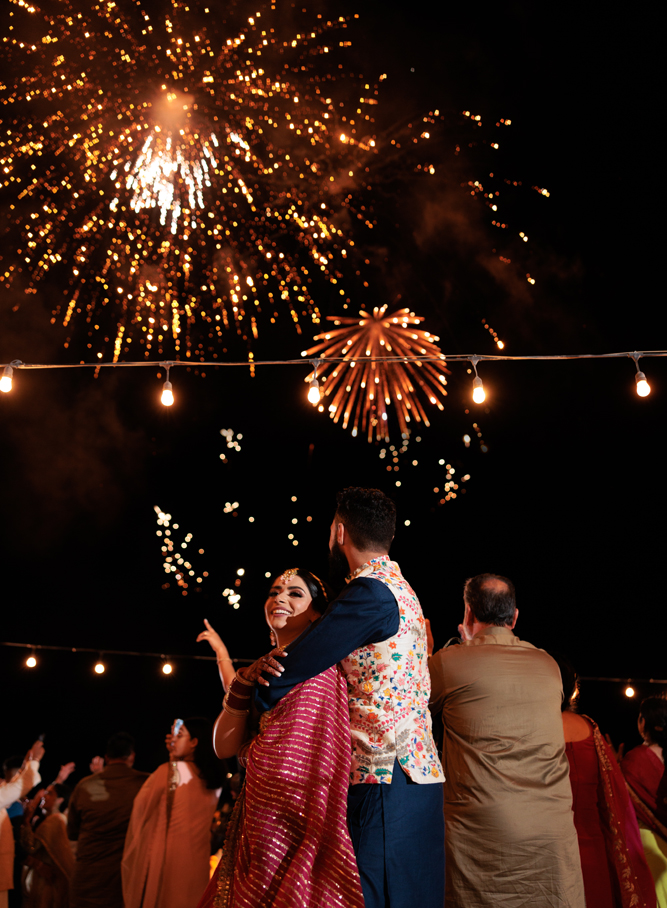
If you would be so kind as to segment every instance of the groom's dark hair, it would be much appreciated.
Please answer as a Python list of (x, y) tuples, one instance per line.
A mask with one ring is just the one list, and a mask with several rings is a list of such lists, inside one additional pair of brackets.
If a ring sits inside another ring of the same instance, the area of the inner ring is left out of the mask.
[(355, 548), (361, 551), (382, 550), (388, 552), (395, 533), (396, 517), (395, 503), (380, 490), (352, 487), (337, 493), (336, 521), (343, 523)]

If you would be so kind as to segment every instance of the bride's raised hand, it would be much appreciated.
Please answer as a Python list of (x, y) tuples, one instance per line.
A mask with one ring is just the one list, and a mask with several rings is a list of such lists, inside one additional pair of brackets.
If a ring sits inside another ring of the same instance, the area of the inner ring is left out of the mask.
[(227, 648), (218, 634), (206, 618), (204, 620), (205, 630), (199, 633), (196, 639), (196, 642), (200, 642), (204, 641), (208, 642), (218, 657), (223, 656), (227, 657), (229, 656)]

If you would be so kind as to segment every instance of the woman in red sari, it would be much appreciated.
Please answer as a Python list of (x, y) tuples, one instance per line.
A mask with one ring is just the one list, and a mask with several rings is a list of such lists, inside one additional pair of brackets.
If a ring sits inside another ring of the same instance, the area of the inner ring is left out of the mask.
[(667, 778), (664, 761), (664, 749), (667, 744), (667, 698), (654, 696), (645, 699), (641, 704), (638, 727), (644, 743), (630, 751), (622, 760), (621, 767), (626, 780), (639, 823), (641, 837), (647, 861), (653, 877), (659, 908), (667, 908)]
[(578, 678), (571, 664), (562, 656), (552, 654), (560, 667), (564, 693), (562, 712), (566, 753), (570, 767), (570, 780), (573, 796), (574, 821), (577, 832), (587, 908), (656, 908), (655, 892), (650, 872), (645, 859), (636, 819), (623, 777), (611, 748), (602, 736), (596, 723), (588, 717), (577, 714)]
[[(346, 822), (346, 804), (351, 758), (347, 685), (343, 674), (336, 665), (314, 678), (298, 685), (271, 710), (261, 716), (259, 733), (246, 745), (255, 683), (267, 684), (260, 673), (282, 671), (276, 659), (264, 657), (246, 669), (240, 669), (230, 683), (215, 727), (214, 740), (217, 756), (225, 759), (239, 752), (246, 767), (245, 785), (230, 821), (222, 857), (199, 908), (363, 908), (363, 898), (355, 857)], [(329, 594), (320, 580), (307, 571), (292, 568), (273, 580), (265, 606), (265, 616), (277, 646), (276, 655), (297, 638), (326, 608)], [(209, 623), (199, 639), (207, 639), (216, 651), (225, 686), (229, 654)]]

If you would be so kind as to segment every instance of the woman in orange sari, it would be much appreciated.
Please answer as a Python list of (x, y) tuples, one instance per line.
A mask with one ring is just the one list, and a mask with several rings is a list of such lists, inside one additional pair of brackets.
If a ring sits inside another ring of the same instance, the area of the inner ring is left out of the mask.
[(211, 747), (211, 723), (203, 718), (192, 718), (173, 728), (167, 739), (170, 761), (160, 766), (146, 781), (135, 798), (126, 838), (121, 868), (124, 908), (192, 908), (206, 887), (209, 879), (210, 829), (222, 785), (222, 771)]
[[(346, 802), (351, 759), (347, 686), (342, 672), (335, 665), (313, 679), (300, 683), (271, 710), (261, 716), (260, 733), (246, 744), (255, 684), (266, 684), (261, 672), (277, 674), (282, 670), (274, 657), (264, 657), (246, 669), (240, 669), (229, 686), (214, 732), (216, 754), (223, 759), (238, 752), (246, 767), (245, 785), (230, 821), (222, 859), (199, 908), (353, 908), (363, 908), (363, 898), (355, 857), (346, 822)], [(303, 569), (290, 569), (272, 582), (264, 613), (278, 647), (275, 656), (300, 636), (326, 608), (329, 594), (320, 579)], [(208, 640), (219, 655), (220, 639), (210, 625), (200, 638)], [(218, 660), (222, 670), (224, 655)]]

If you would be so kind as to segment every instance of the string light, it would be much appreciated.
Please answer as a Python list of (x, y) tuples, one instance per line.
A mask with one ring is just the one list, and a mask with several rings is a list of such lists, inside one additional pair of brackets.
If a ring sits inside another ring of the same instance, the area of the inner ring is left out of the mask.
[(475, 377), (473, 380), (473, 389), (472, 396), (473, 400), (476, 404), (480, 404), (484, 402), (486, 398), (482, 380), (477, 373), (477, 362), (479, 361), (479, 357), (475, 356), (470, 361), (475, 371)]
[(627, 698), (631, 698), (635, 696), (635, 689), (631, 686), (627, 686), (625, 689), (624, 693)]
[(3, 371), (2, 377), (0, 379), (0, 391), (7, 393), (12, 390), (12, 383), (13, 369), (11, 365), (6, 365)]
[(105, 671), (105, 666), (100, 657), (99, 661), (95, 664), (94, 668), (94, 672), (97, 674), (103, 674)]
[(313, 377), (309, 384), (309, 388), (307, 396), (310, 403), (315, 406), (320, 403), (321, 396), (319, 383), (317, 377), (317, 370), (319, 365), (319, 361), (316, 361), (313, 365), (313, 372), (312, 370)]
[(172, 384), (169, 380), (169, 374), (170, 366), (166, 366), (166, 380), (163, 385), (163, 389), (161, 397), (161, 403), (165, 406), (172, 406), (174, 402), (174, 397), (172, 388)]
[[(482, 403), (486, 398), (482, 381), (477, 372), (477, 363), (481, 361), (507, 362), (631, 358), (637, 365), (636, 381), (638, 394), (645, 397), (650, 391), (650, 387), (643, 372), (638, 369), (638, 360), (642, 357), (667, 357), (667, 350), (661, 350), (592, 354), (524, 355), (481, 355), (436, 353), (427, 350), (423, 353), (406, 352), (399, 355), (373, 354), (363, 357), (361, 362), (351, 361), (349, 351), (339, 355), (332, 354), (320, 358), (317, 362), (318, 374), (322, 374), (326, 368), (345, 366), (364, 366), (359, 372), (360, 377), (365, 378), (374, 370), (373, 384), (390, 386), (394, 379), (396, 368), (405, 369), (406, 365), (417, 367), (417, 372), (431, 367), (430, 363), (436, 364), (440, 370), (444, 370), (444, 363), (469, 362), (476, 372), (473, 381), (473, 399), (476, 404)], [(0, 364), (4, 372), (0, 381), (4, 382), (9, 369), (65, 369), (92, 368), (98, 371), (102, 368), (128, 368), (157, 367), (166, 369), (167, 380), (163, 384), (162, 405), (171, 406), (174, 401), (172, 386), (168, 378), (170, 369), (179, 366), (192, 367), (192, 362), (176, 360), (168, 363), (157, 361), (147, 361), (52, 364), (30, 364), (15, 360), (10, 365)], [(365, 397), (361, 398), (358, 383), (353, 386), (342, 385), (336, 389), (336, 396), (333, 404), (329, 406), (329, 414), (337, 422), (339, 414), (346, 413), (348, 419), (353, 403), (358, 403), (357, 409), (368, 423), (368, 436), (371, 441), (375, 432), (379, 432), (380, 419), (370, 416), (366, 404), (372, 393), (375, 400), (375, 393), (372, 389)], [(254, 371), (259, 366), (302, 366), (304, 360), (254, 360), (239, 362), (201, 361), (196, 364), (200, 367), (233, 368), (250, 368)], [(383, 411), (382, 437), (387, 440), (389, 431), (387, 413)], [(340, 374), (338, 369), (331, 374), (332, 381), (327, 383), (325, 395), (334, 390), (334, 379)], [(443, 409), (443, 404), (434, 396), (430, 402)], [(428, 424), (425, 412), (420, 412), (420, 419)], [(402, 411), (397, 407), (397, 416), (400, 426)], [(319, 412), (324, 412), (324, 405), (320, 402), (317, 406)], [(409, 434), (407, 426), (402, 426), (403, 435)], [(382, 404), (382, 398), (378, 395), (377, 405)], [(356, 422), (352, 434), (356, 434)], [(364, 387), (370, 383), (363, 381)]]
[(172, 664), (168, 661), (164, 661), (161, 669), (163, 674), (168, 675), (172, 673), (173, 672), (173, 668)]
[(26, 659), (25, 663), (28, 668), (34, 668), (37, 664), (37, 660), (33, 650), (30, 656)]
[(634, 360), (636, 367), (636, 373), (635, 377), (637, 394), (641, 397), (646, 397), (650, 394), (651, 389), (644, 373), (639, 368), (639, 363), (640, 355), (636, 351), (629, 356)]

